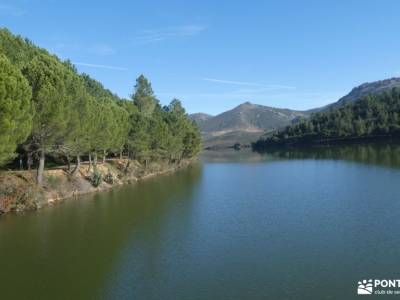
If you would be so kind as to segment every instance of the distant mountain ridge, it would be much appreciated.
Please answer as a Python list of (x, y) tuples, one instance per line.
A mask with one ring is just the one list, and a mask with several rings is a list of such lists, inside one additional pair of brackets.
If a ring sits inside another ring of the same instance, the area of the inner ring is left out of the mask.
[(393, 88), (400, 88), (400, 78), (394, 76), (393, 78), (371, 82), (364, 83), (354, 88), (346, 95), (341, 98), (337, 101), (326, 106), (319, 108), (309, 110), (309, 112), (316, 112), (323, 111), (329, 109), (334, 109), (353, 102), (358, 100), (370, 94), (374, 94), (375, 95), (383, 93), (392, 89)]
[(378, 81), (365, 83), (353, 88), (349, 93), (333, 103), (319, 108), (311, 109), (307, 111), (300, 111), (288, 109), (275, 108), (246, 102), (232, 109), (215, 116), (211, 116), (202, 112), (188, 116), (196, 122), (202, 131), (204, 143), (206, 147), (220, 147), (231, 146), (235, 143), (241, 143), (248, 144), (257, 139), (264, 134), (279, 129), (296, 122), (300, 117), (307, 117), (314, 113), (335, 109), (358, 100), (370, 94), (380, 94), (395, 88), (400, 88), (400, 78), (392, 78)]
[[(213, 117), (209, 115), (201, 113), (190, 115), (190, 118), (196, 122), (201, 129), (206, 146), (210, 146), (211, 141), (213, 145), (221, 143), (225, 145), (229, 143), (233, 144), (236, 142), (248, 143), (257, 138), (266, 131), (271, 131), (291, 124), (292, 121), (298, 118), (307, 116), (307, 113), (288, 109), (275, 108), (261, 105), (253, 104), (248, 101), (232, 109)], [(234, 141), (235, 137), (239, 137), (237, 141)]]
[(333, 105), (337, 104), (342, 105), (358, 100), (363, 97), (369, 94), (379, 94), (384, 92), (393, 88), (400, 87), (400, 78), (389, 78), (391, 79), (382, 80), (369, 83), (365, 83), (352, 89), (350, 93), (345, 96), (341, 98), (335, 103)]
[(193, 122), (194, 120), (199, 127), (200, 127), (202, 123), (206, 122), (208, 120), (214, 116), (204, 113), (196, 113), (194, 114), (190, 114), (189, 117)]
[(222, 113), (214, 117), (207, 119), (200, 127), (203, 132), (228, 131), (242, 130), (245, 131), (260, 131), (271, 130), (290, 124), (293, 119), (299, 116), (305, 116), (303, 112), (286, 109), (282, 109), (259, 105), (246, 102), (230, 110)]

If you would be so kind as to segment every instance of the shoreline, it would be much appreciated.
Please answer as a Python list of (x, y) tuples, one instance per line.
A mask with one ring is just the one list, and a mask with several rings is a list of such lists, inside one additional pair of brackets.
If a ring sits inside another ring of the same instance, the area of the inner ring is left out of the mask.
[(297, 148), (318, 147), (347, 146), (345, 145), (360, 145), (380, 143), (395, 142), (400, 142), (400, 137), (396, 135), (373, 135), (375, 136), (353, 137), (329, 138), (325, 139), (315, 140), (309, 140), (305, 139), (301, 140), (295, 140), (288, 142), (268, 142), (261, 145), (257, 145), (257, 142), (253, 143), (251, 149), (256, 152), (261, 153), (266, 152), (272, 149), (274, 150), (279, 149), (293, 149)]
[[(165, 162), (151, 162), (147, 168), (137, 161), (130, 161), (130, 166), (126, 169), (127, 159), (123, 159), (97, 164), (97, 170), (102, 178), (99, 186), (95, 187), (91, 182), (94, 171), (87, 171), (87, 165), (82, 165), (76, 175), (72, 175), (65, 169), (46, 170), (44, 174), (45, 181), (43, 187), (38, 187), (35, 182), (36, 170), (26, 171), (10, 171), (0, 172), (0, 215), (8, 213), (18, 213), (26, 211), (38, 210), (49, 205), (56, 205), (70, 199), (85, 195), (103, 192), (119, 186), (135, 183), (155, 177), (175, 172), (190, 165), (196, 159), (184, 160), (176, 164), (169, 164)], [(111, 174), (112, 182), (106, 182), (105, 178)]]

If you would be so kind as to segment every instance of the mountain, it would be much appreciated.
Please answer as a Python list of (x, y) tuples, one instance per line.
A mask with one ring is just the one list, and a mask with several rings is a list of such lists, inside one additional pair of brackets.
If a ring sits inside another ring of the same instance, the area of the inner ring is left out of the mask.
[(353, 143), (368, 140), (372, 141), (377, 140), (388, 139), (387, 140), (400, 137), (400, 88), (393, 88), (383, 93), (369, 93), (367, 97), (356, 98), (348, 103), (337, 108), (314, 114), (300, 123), (289, 126), (282, 130), (260, 138), (257, 142), (252, 144), (254, 150), (264, 151), (271, 147), (278, 146), (316, 144), (328, 144), (349, 142)]
[(393, 88), (400, 88), (400, 78), (391, 78), (387, 79), (373, 82), (368, 82), (360, 85), (352, 89), (349, 93), (338, 100), (338, 101), (323, 107), (309, 110), (308, 112), (311, 113), (316, 112), (320, 112), (331, 109), (335, 109), (356, 101), (368, 95), (378, 95), (390, 90)]
[(400, 87), (400, 78), (391, 78), (385, 80), (377, 81), (370, 83), (365, 83), (357, 87), (353, 88), (351, 92), (337, 101), (333, 106), (341, 106), (355, 101), (361, 98), (370, 94), (377, 95), (396, 87)]
[(246, 102), (236, 107), (213, 117), (205, 114), (194, 114), (189, 117), (196, 122), (202, 131), (204, 143), (206, 147), (224, 147), (231, 146), (236, 143), (249, 144), (253, 141), (257, 140), (263, 133), (270, 131), (289, 125), (297, 118), (308, 115), (304, 112), (287, 109), (276, 108), (254, 104)]
[(246, 102), (230, 110), (209, 119), (199, 126), (203, 132), (224, 132), (240, 130), (250, 132), (272, 130), (290, 124), (294, 118), (304, 115), (302, 112), (285, 109), (274, 108), (250, 103), (251, 102)]
[(196, 122), (196, 123), (200, 128), (200, 125), (207, 121), (208, 120), (214, 116), (204, 113), (196, 113), (194, 114), (189, 115), (189, 119)]
[(292, 124), (296, 124), (300, 117), (308, 117), (312, 114), (318, 112), (325, 112), (342, 107), (347, 104), (355, 102), (368, 95), (379, 95), (396, 88), (400, 88), (400, 78), (392, 78), (384, 80), (366, 83), (352, 89), (349, 93), (333, 103), (326, 106), (305, 111), (298, 111), (287, 109), (283, 109), (253, 104), (248, 101), (230, 110), (213, 117), (209, 115), (201, 113), (188, 116), (197, 123), (201, 130), (205, 147), (214, 148), (229, 147), (236, 143), (248, 145), (258, 139), (263, 135), (268, 135), (273, 131)]

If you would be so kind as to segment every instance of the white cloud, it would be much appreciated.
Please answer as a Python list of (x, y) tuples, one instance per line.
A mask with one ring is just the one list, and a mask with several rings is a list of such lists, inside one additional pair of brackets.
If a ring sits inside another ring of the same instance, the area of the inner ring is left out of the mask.
[(230, 80), (226, 80), (209, 78), (204, 78), (201, 80), (212, 82), (226, 84), (235, 85), (248, 86), (257, 87), (261, 87), (265, 89), (296, 89), (296, 87), (285, 85), (269, 84), (265, 84), (250, 82), (234, 81)]
[(16, 17), (22, 16), (27, 14), (27, 11), (24, 10), (14, 6), (2, 4), (0, 4), (0, 14), (3, 15), (15, 16)]
[(196, 35), (207, 29), (207, 27), (198, 25), (187, 25), (183, 26), (172, 26), (163, 28), (142, 30), (137, 32), (133, 39), (133, 44), (139, 45), (152, 43), (159, 42), (165, 40), (178, 38), (183, 37), (187, 37)]
[(81, 66), (96, 68), (108, 69), (113, 70), (125, 71), (128, 70), (127, 68), (123, 67), (111, 66), (109, 65), (95, 64), (80, 62), (73, 62), (74, 65)]

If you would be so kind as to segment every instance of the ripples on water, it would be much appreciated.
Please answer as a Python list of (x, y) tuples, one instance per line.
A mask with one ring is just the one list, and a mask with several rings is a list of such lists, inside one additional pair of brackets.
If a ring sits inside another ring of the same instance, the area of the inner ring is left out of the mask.
[(394, 144), (389, 145), (337, 146), (326, 148), (269, 151), (261, 155), (249, 151), (207, 152), (200, 163), (173, 175), (156, 178), (134, 185), (114, 189), (108, 192), (67, 201), (61, 205), (22, 215), (5, 215), (0, 217), (0, 299), (11, 299), (347, 299), (356, 298), (356, 282), (365, 278), (397, 278), (400, 253), (399, 217), (400, 147)]

